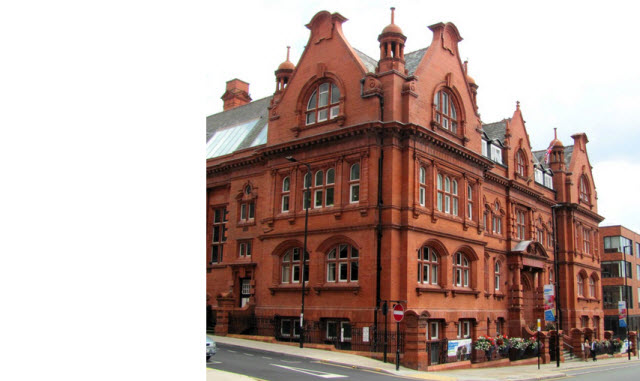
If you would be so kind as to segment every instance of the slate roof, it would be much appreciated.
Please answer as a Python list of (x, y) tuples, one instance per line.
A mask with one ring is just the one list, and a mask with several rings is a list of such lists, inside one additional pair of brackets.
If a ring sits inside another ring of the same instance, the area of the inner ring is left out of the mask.
[(206, 155), (207, 159), (228, 154), (238, 150), (255, 146), (266, 143), (268, 126), (268, 107), (272, 97), (268, 97), (254, 101), (248, 104), (215, 114), (207, 117), (207, 150)]
[(501, 121), (487, 124), (482, 124), (482, 128), (485, 133), (490, 140), (497, 140), (504, 144), (504, 140), (506, 131), (506, 119)]
[(353, 48), (353, 49), (358, 55), (361, 60), (365, 66), (368, 72), (374, 73), (378, 63), (378, 61), (370, 57), (357, 49)]
[[(537, 160), (538, 164), (545, 169), (549, 169), (549, 166), (543, 161), (545, 161), (544, 157), (546, 152), (546, 150), (540, 150), (538, 151), (532, 151), (533, 157), (534, 155), (535, 160)], [(565, 165), (568, 167), (570, 164), (574, 147), (573, 144), (572, 146), (568, 146), (564, 147)]]
[(418, 65), (422, 59), (428, 48), (429, 47), (425, 47), (416, 51), (408, 53), (404, 55), (405, 59), (405, 69), (407, 70), (409, 75), (413, 75)]

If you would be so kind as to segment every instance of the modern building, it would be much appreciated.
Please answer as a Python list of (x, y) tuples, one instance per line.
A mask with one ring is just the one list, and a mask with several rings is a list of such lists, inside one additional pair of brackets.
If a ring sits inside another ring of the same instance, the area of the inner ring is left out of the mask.
[(638, 331), (640, 327), (640, 235), (620, 225), (599, 227), (602, 239), (601, 247), (602, 253), (602, 294), (604, 313), (604, 329), (613, 332), (615, 337), (625, 337), (627, 333), (626, 329), (619, 326), (618, 301), (626, 301), (629, 318), (628, 323), (630, 331)]
[[(601, 259), (596, 190), (587, 153), (588, 138), (577, 132), (567, 147), (555, 137), (549, 146), (532, 149), (519, 102), (511, 117), (489, 124), (481, 120), (477, 102), (479, 85), (472, 79), (457, 50), (462, 38), (454, 23), (438, 23), (429, 27), (434, 36), (429, 46), (410, 53), (403, 48), (407, 38), (392, 17), (390, 23), (372, 43), (379, 45), (379, 57), (373, 58), (352, 47), (341, 30), (347, 19), (338, 13), (318, 12), (307, 25), (310, 38), (296, 66), (288, 59), (275, 70), (275, 92), (267, 98), (251, 101), (248, 83), (236, 79), (229, 81), (223, 97), (224, 111), (207, 117), (207, 302), (209, 320), (219, 334), (252, 330), (284, 340), (299, 340), (301, 311), (304, 307), (304, 341), (349, 343), (354, 348), (379, 343), (386, 320), (381, 311), (383, 301), (399, 301), (405, 307), (403, 365), (419, 368), (447, 360), (447, 342), (503, 333), (520, 337), (531, 334), (538, 318), (543, 318), (543, 285), (558, 283), (562, 329), (602, 338)], [(395, 330), (388, 315), (388, 329)]]

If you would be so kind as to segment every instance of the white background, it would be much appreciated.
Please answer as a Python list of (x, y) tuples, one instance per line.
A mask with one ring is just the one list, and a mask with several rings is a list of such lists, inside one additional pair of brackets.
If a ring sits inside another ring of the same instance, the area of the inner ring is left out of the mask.
[(349, 19), (343, 29), (351, 45), (377, 58), (377, 35), (389, 22), (389, 6), (397, 6), (396, 21), (408, 38), (406, 53), (429, 45), (432, 36), (426, 26), (442, 21), (454, 21), (464, 39), (459, 47), (479, 88), (480, 112), (485, 123), (511, 116), (519, 99), (534, 149), (545, 149), (558, 126), (559, 138), (568, 145), (574, 132), (586, 132), (591, 142), (588, 147), (596, 178), (600, 211), (608, 223), (621, 223), (639, 232), (637, 203), (621, 204), (637, 195), (638, 174), (639, 87), (636, 10), (621, 2), (577, 2), (539, 1), (521, 7), (512, 2), (336, 1), (305, 1), (165, 2), (117, 1), (104, 2), (68, 1), (12, 1), (0, 9), (0, 175), (0, 341), (0, 379), (15, 380), (63, 379), (68, 380), (191, 380), (204, 378), (205, 272), (205, 116), (221, 111), (225, 81), (237, 77), (250, 83), (253, 100), (270, 95), (275, 87), (274, 69), (284, 60), (287, 45), (292, 45), (292, 61), (296, 63), (309, 35), (304, 25), (321, 9), (338, 12)]

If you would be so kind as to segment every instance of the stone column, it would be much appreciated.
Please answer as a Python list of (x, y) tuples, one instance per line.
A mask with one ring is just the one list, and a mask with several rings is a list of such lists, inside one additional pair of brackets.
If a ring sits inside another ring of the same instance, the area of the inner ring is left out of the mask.
[(426, 350), (427, 318), (423, 316), (418, 316), (412, 311), (405, 314), (405, 337), (404, 354), (401, 358), (402, 365), (408, 368), (414, 369), (426, 372), (428, 364), (428, 354)]
[(225, 295), (221, 295), (217, 297), (218, 305), (216, 312), (216, 320), (215, 333), (216, 335), (225, 336), (228, 334), (229, 328), (229, 323), (230, 313), (234, 306), (235, 300), (229, 293)]

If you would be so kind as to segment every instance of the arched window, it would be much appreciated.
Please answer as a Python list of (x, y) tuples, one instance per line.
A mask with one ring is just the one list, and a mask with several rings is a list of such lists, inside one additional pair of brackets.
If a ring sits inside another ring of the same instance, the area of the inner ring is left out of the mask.
[(589, 277), (589, 297), (591, 298), (595, 298), (596, 296), (596, 287), (595, 283), (596, 283), (593, 277)]
[(501, 290), (500, 289), (500, 262), (496, 261), (495, 263), (494, 270), (494, 289), (497, 291)]
[(288, 176), (283, 179), (282, 185), (281, 206), (281, 212), (285, 212), (289, 211), (290, 189), (290, 179)]
[(578, 274), (577, 281), (577, 290), (578, 296), (584, 297), (584, 280), (582, 274)]
[[(306, 172), (305, 177), (304, 175), (302, 194), (303, 192), (303, 210), (307, 210), (306, 209), (311, 207), (310, 202), (311, 204), (311, 195), (312, 177), (310, 172)], [(309, 190), (309, 192), (306, 191)]]
[(306, 125), (308, 125), (332, 119), (337, 117), (339, 113), (339, 108), (340, 92), (338, 88), (335, 84), (329, 82), (325, 82), (317, 85), (310, 97), (307, 103), (306, 116)]
[(417, 274), (418, 278), (418, 283), (438, 285), (438, 260), (439, 256), (435, 250), (427, 246), (423, 246), (418, 252), (418, 270)]
[(467, 218), (471, 220), (473, 219), (473, 190), (471, 185), (467, 185)]
[(521, 240), (525, 240), (526, 238), (526, 215), (524, 211), (520, 210), (516, 210), (516, 238)]
[(327, 269), (326, 282), (358, 282), (358, 268), (359, 252), (357, 248), (347, 244), (340, 244), (331, 249), (327, 255)]
[(436, 116), (435, 117), (437, 123), (444, 129), (449, 130), (453, 133), (457, 133), (457, 130), (459, 121), (456, 109), (454, 96), (447, 90), (443, 89), (437, 93), (434, 100)]
[(350, 183), (350, 203), (355, 203), (359, 202), (359, 189), (360, 171), (360, 167), (359, 163), (351, 165), (350, 172), (350, 179), (349, 177)]
[(501, 222), (500, 207), (498, 202), (496, 200), (496, 202), (494, 206), (494, 212), (492, 218), (492, 231), (494, 234), (501, 235), (502, 231), (501, 230)]
[(453, 278), (455, 286), (465, 287), (469, 287), (469, 261), (466, 255), (460, 252), (457, 252), (454, 257), (453, 272)]
[(590, 203), (590, 190), (588, 181), (584, 175), (580, 178), (579, 184), (579, 188), (580, 194), (579, 196), (580, 200), (588, 204)]
[(425, 206), (426, 194), (426, 171), (424, 167), (420, 167), (419, 172), (419, 203), (421, 206)]
[(526, 177), (527, 175), (527, 167), (525, 163), (525, 158), (524, 154), (521, 149), (516, 154), (515, 160), (516, 162), (516, 173), (522, 177)]
[[(300, 269), (302, 248), (296, 247), (286, 251), (281, 260), (281, 283), (300, 283), (301, 274)], [(308, 283), (309, 277), (309, 256), (308, 253), (305, 255), (304, 274), (305, 283)]]
[(439, 211), (457, 216), (458, 214), (458, 184), (455, 179), (451, 179), (447, 176), (437, 175), (437, 206)]

